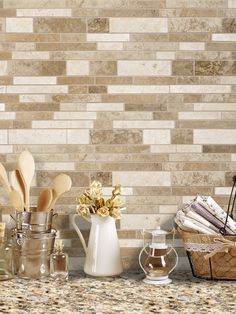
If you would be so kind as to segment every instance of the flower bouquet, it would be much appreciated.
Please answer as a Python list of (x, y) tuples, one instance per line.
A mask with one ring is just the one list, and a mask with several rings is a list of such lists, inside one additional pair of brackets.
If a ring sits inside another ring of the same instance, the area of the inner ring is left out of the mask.
[(78, 214), (81, 216), (89, 216), (92, 214), (96, 214), (101, 217), (105, 217), (110, 216), (116, 219), (120, 219), (121, 215), (121, 210), (127, 209), (125, 207), (121, 207), (124, 205), (122, 201), (119, 197), (121, 193), (121, 185), (116, 185), (112, 191), (111, 198), (105, 199), (103, 194), (102, 185), (99, 181), (93, 181), (88, 189), (86, 189), (82, 196), (78, 198), (78, 205), (76, 209)]

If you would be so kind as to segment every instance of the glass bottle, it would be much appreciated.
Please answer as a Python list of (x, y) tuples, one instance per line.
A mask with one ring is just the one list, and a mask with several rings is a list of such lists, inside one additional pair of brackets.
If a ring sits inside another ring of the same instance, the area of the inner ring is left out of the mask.
[(63, 244), (62, 240), (56, 240), (54, 251), (50, 256), (50, 275), (53, 279), (61, 281), (68, 280), (69, 271), (68, 270), (68, 254), (63, 252)]
[(5, 280), (12, 279), (14, 275), (14, 268), (13, 259), (12, 248), (10, 243), (8, 240), (6, 235), (5, 234), (5, 223), (2, 223), (1, 221), (0, 226), (0, 281), (3, 280)]

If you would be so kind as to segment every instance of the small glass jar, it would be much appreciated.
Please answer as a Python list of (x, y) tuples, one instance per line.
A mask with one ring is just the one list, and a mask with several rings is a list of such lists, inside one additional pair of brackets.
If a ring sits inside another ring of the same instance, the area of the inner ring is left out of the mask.
[(56, 240), (54, 252), (50, 255), (50, 274), (51, 278), (52, 278), (59, 281), (64, 281), (68, 280), (69, 271), (68, 270), (68, 254), (63, 252), (63, 244), (61, 240), (58, 240), (57, 242)]
[(0, 238), (0, 281), (12, 279), (14, 275), (14, 271), (13, 256), (11, 244), (8, 242), (6, 237), (2, 237), (4, 238)]

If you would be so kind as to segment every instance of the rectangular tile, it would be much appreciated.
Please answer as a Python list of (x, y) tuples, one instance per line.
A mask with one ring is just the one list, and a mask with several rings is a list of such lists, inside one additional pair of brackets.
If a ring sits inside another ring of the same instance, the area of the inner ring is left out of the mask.
[(86, 60), (70, 60), (66, 61), (66, 71), (67, 75), (88, 75), (89, 73), (89, 62)]
[(27, 17), (44, 16), (67, 16), (67, 17), (71, 16), (71, 9), (67, 9), (65, 8), (61, 9), (57, 9), (53, 8), (55, 9), (17, 9), (16, 11), (17, 16), (23, 17)]
[(116, 75), (117, 73), (117, 62), (115, 61), (90, 61), (90, 75), (102, 76), (107, 75)]
[(15, 33), (29, 33), (33, 32), (33, 19), (31, 18), (6, 18), (6, 32)]
[(169, 32), (221, 32), (222, 30), (222, 20), (219, 18), (209, 18), (203, 17), (205, 18), (199, 17), (183, 17), (179, 18), (169, 18), (168, 20)]
[(50, 59), (49, 52), (33, 51), (28, 51), (20, 52), (22, 51), (18, 51), (16, 52), (12, 52), (12, 59), (20, 59), (41, 60), (46, 60)]
[(7, 74), (7, 61), (0, 61), (0, 75), (2, 76)]
[(199, 50), (204, 50), (205, 48), (205, 43), (201, 42), (180, 42), (179, 45), (179, 49), (182, 50), (196, 50), (194, 51)]
[(75, 111), (68, 112), (64, 111), (62, 112), (54, 112), (54, 119), (63, 120), (92, 120), (96, 119), (97, 116), (95, 112), (73, 112)]
[(236, 1), (234, 0), (228, 0), (228, 7), (231, 8), (236, 8)]
[(54, 85), (49, 86), (41, 85), (43, 86), (37, 85), (38, 86), (28, 85), (29, 86), (22, 85), (20, 86), (7, 86), (7, 93), (14, 93), (18, 94), (31, 93), (35, 93), (37, 94), (43, 91), (46, 94), (52, 94), (67, 93), (68, 91), (68, 86), (61, 85), (52, 86)]
[(179, 112), (178, 114), (178, 118), (181, 120), (217, 120), (221, 119), (221, 113), (219, 112)]
[(156, 59), (159, 60), (174, 60), (175, 58), (175, 52), (173, 51), (163, 51), (159, 52), (160, 51), (156, 52)]
[(87, 41), (90, 42), (122, 42), (129, 41), (130, 35), (128, 34), (109, 34), (103, 33), (105, 34), (88, 33), (87, 36)]
[(81, 129), (82, 130), (67, 130), (67, 143), (70, 144), (89, 144), (90, 140), (89, 134), (89, 130), (85, 130)]
[(235, 111), (236, 109), (236, 104), (234, 103), (195, 103), (194, 106), (194, 111)]
[(157, 93), (169, 93), (169, 86), (165, 85), (155, 86), (157, 85), (142, 86), (144, 85), (124, 85), (126, 86), (118, 85), (108, 85), (108, 93), (113, 94), (133, 94), (138, 93), (136, 94), (144, 93), (142, 94)]
[(66, 62), (64, 61), (46, 61), (26, 60), (28, 61), (22, 60), (14, 60), (8, 62), (8, 71), (9, 75), (18, 76), (50, 76), (65, 75), (66, 69)]
[(32, 128), (47, 129), (74, 129), (74, 128), (78, 129), (82, 129), (93, 128), (93, 121), (88, 121), (84, 120), (78, 121), (73, 120), (59, 121), (50, 121), (46, 120), (42, 121), (38, 120), (40, 121), (32, 121)]
[(121, 229), (128, 230), (138, 229), (140, 230), (144, 228), (147, 229), (155, 229), (157, 225), (161, 225), (162, 227), (167, 229), (171, 228), (171, 221), (173, 221), (173, 219), (174, 215), (152, 214), (125, 214), (122, 216), (121, 225)]
[(110, 32), (113, 33), (121, 32), (128, 33), (166, 33), (168, 30), (167, 19), (165, 18), (110, 18)]
[(173, 186), (203, 186), (208, 185), (206, 186), (224, 185), (225, 179), (225, 175), (223, 171), (180, 171), (172, 171), (171, 174), (171, 182)]
[(133, 129), (137, 128), (142, 129), (156, 129), (160, 128), (161, 129), (165, 128), (169, 129), (170, 128), (174, 128), (175, 124), (175, 122), (173, 121), (147, 121), (143, 120), (127, 121), (128, 120), (121, 121), (117, 120), (119, 121), (113, 121), (113, 128), (120, 128), (125, 129), (129, 128)]
[(234, 41), (232, 42), (236, 41), (236, 34), (235, 34), (220, 33), (216, 34), (212, 34), (212, 41)]
[(123, 43), (119, 42), (98, 42), (97, 45), (97, 50), (102, 50), (107, 51), (112, 50), (110, 51), (117, 50), (123, 50)]
[(171, 85), (170, 88), (170, 93), (194, 93), (192, 94), (201, 93), (199, 94), (206, 93), (230, 93), (231, 91), (231, 86), (229, 85)]
[(2, 129), (0, 133), (0, 144), (8, 144), (8, 132), (9, 131), (5, 130)]
[(26, 84), (29, 85), (38, 85), (36, 84), (45, 85), (51, 85), (51, 84), (55, 85), (56, 83), (56, 77), (43, 77), (37, 76), (39, 77), (32, 76), (34, 77), (26, 76), (28, 77), (20, 76), (15, 76), (13, 79), (14, 85), (22, 85)]
[(200, 129), (196, 129), (192, 132), (194, 132), (194, 143), (197, 144), (236, 144), (236, 130), (234, 129), (227, 129), (223, 130), (215, 129), (206, 129), (202, 130)]
[(144, 130), (143, 133), (143, 144), (170, 144), (171, 139), (170, 138), (170, 130)]
[(156, 76), (167, 75), (165, 76), (171, 75), (171, 62), (169, 61), (122, 61), (117, 61), (118, 75), (129, 76)]
[(37, 33), (85, 33), (86, 31), (86, 20), (82, 18), (70, 18), (58, 17), (54, 18), (42, 17), (38, 17), (34, 18), (34, 32)]
[(124, 111), (124, 104), (122, 103), (88, 103), (87, 106), (87, 111), (112, 111), (110, 112), (119, 111)]
[(132, 172), (128, 171), (130, 172), (113, 172), (112, 175), (112, 183), (113, 185), (120, 184), (123, 186), (170, 186), (170, 173), (168, 172), (145, 171), (141, 172)]
[(55, 144), (66, 144), (67, 142), (66, 130), (55, 130), (47, 129), (49, 130), (33, 129), (35, 130), (27, 129), (17, 129), (15, 130), (10, 130), (8, 131), (9, 135), (9, 144)]

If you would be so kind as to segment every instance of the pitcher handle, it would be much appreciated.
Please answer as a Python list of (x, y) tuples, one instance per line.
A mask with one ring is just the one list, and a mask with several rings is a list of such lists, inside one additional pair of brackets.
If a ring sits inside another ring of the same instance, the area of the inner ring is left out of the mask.
[(144, 250), (147, 255), (146, 251), (146, 247), (149, 245), (147, 243), (142, 249), (140, 252), (139, 257), (139, 264), (144, 273), (147, 274), (147, 273), (143, 266), (141, 262), (141, 258), (143, 251), (144, 253)]
[[(77, 214), (74, 214), (72, 218), (72, 224), (79, 237), (85, 252), (86, 255), (87, 253), (87, 248), (85, 240), (80, 230), (77, 225), (75, 219), (76, 221), (76, 217), (81, 217)], [(89, 218), (85, 217), (82, 217), (86, 220), (91, 223), (91, 221)]]

